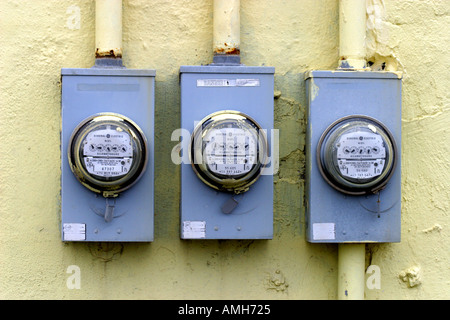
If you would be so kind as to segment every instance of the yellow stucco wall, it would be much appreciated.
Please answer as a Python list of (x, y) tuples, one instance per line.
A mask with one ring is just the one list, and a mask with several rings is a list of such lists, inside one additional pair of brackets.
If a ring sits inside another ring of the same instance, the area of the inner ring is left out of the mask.
[[(94, 64), (95, 28), (95, 4), (93, 0), (1, 0), (0, 5), (0, 299), (11, 299), (333, 299), (337, 298), (337, 245), (315, 245), (305, 242), (304, 205), (304, 188), (305, 90), (302, 74), (309, 69), (336, 69), (338, 58), (338, 0), (241, 0), (241, 60), (246, 65), (275, 66), (275, 124), (280, 130), (280, 171), (275, 177), (274, 194), (274, 239), (269, 241), (180, 241), (179, 236), (179, 168), (170, 161), (170, 153), (175, 143), (169, 140), (172, 131), (179, 127), (179, 66), (206, 64), (212, 62), (212, 0), (123, 0), (123, 43), (124, 63), (127, 67), (156, 69), (156, 165), (155, 242), (148, 244), (62, 243), (60, 239), (60, 68), (89, 68)], [(365, 289), (366, 299), (450, 299), (449, 239), (450, 141), (449, 71), (450, 67), (450, 0), (374, 0), (369, 2), (371, 24), (368, 30), (368, 58), (377, 66), (385, 61), (390, 69), (403, 71), (402, 162), (402, 242), (393, 244), (371, 244), (366, 246), (366, 265), (378, 265), (381, 271), (381, 289)], [(66, 272), (70, 265), (79, 266), (81, 274), (81, 289), (69, 289), (65, 282), (71, 274)], [(79, 25), (73, 15), (80, 9)]]

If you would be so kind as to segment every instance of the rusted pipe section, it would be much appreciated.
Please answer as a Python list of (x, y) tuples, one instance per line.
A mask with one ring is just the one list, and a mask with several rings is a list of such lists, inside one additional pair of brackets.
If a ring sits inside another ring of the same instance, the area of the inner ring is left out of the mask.
[(95, 34), (96, 40), (96, 46), (95, 55), (96, 59), (101, 59), (105, 58), (114, 59), (122, 59), (122, 0), (96, 0), (96, 10), (95, 14), (96, 24)]
[(364, 69), (366, 66), (365, 56), (366, 56), (365, 42), (366, 38), (366, 0), (340, 0), (339, 3), (339, 66), (340, 69), (348, 69), (355, 70)]
[(214, 63), (232, 63), (230, 64), (240, 63), (240, 0), (214, 0), (213, 17), (213, 47), (214, 57), (213, 59)]

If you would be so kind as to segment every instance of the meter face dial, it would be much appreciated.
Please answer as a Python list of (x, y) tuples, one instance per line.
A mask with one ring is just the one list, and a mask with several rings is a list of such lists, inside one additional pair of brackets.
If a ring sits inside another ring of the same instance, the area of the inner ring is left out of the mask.
[(383, 138), (377, 133), (366, 131), (362, 128), (359, 130), (354, 132), (343, 134), (336, 142), (336, 155), (339, 171), (341, 175), (355, 182), (364, 182), (382, 174), (385, 165), (386, 157), (386, 149), (384, 146)]
[(69, 161), (71, 169), (79, 181), (90, 190), (101, 193), (105, 196), (115, 196), (120, 192), (128, 188), (137, 181), (145, 170), (147, 159), (147, 149), (145, 136), (138, 126), (129, 119), (121, 115), (109, 113), (103, 113), (91, 117), (83, 121), (73, 132), (69, 146)]
[(230, 177), (238, 177), (246, 174), (250, 172), (257, 159), (257, 148), (258, 138), (255, 132), (251, 132), (247, 129), (243, 128), (238, 128), (235, 123), (225, 123), (207, 132), (203, 139), (204, 147), (203, 159), (211, 172), (219, 176)]
[(264, 133), (256, 122), (249, 117), (236, 111), (225, 110), (210, 115), (201, 121), (194, 131), (191, 141), (191, 162), (194, 170), (201, 180), (213, 188), (224, 191), (228, 191), (237, 193), (246, 191), (250, 185), (256, 181), (260, 174), (267, 152), (267, 142)]
[(394, 139), (385, 126), (375, 119), (364, 116), (350, 116), (338, 120), (325, 131), (320, 140), (317, 149), (317, 158), (321, 174), (330, 185), (342, 192), (355, 195), (375, 192), (383, 188), (393, 173), (396, 162), (396, 148)]
[(119, 126), (109, 124), (97, 126), (95, 130), (89, 132), (86, 136), (82, 143), (83, 148), (82, 152), (83, 162), (86, 169), (90, 174), (96, 176), (98, 179), (106, 181), (112, 178), (118, 178), (127, 174), (131, 169), (133, 162), (133, 144), (130, 135)]

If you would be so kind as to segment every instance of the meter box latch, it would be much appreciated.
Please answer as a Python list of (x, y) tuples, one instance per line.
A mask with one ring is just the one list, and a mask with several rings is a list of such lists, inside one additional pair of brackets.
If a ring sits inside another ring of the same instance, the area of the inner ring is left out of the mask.
[(182, 66), (180, 70), (181, 92), (181, 127), (184, 133), (182, 139), (181, 184), (181, 239), (271, 239), (273, 235), (273, 171), (275, 163), (272, 152), (274, 67), (222, 66)]
[(62, 176), (61, 180), (62, 234), (62, 241), (153, 241), (154, 139), (154, 70), (139, 70), (90, 68), (92, 69), (62, 69), (62, 103), (61, 164)]
[(326, 71), (311, 71), (306, 76), (306, 83), (308, 102), (307, 108), (308, 120), (306, 140), (306, 153), (307, 159), (305, 203), (306, 207), (307, 240), (311, 242), (328, 242), (332, 243), (351, 242), (400, 242), (401, 192), (401, 158), (401, 77), (398, 73), (380, 72)]

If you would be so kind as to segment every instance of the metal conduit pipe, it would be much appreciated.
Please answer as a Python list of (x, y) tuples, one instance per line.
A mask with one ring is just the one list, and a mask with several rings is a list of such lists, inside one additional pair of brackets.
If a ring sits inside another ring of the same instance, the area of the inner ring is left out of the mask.
[(95, 38), (96, 48), (95, 52), (96, 62), (96, 66), (100, 65), (103, 66), (122, 66), (122, 0), (96, 0), (95, 17)]
[(365, 56), (366, 56), (365, 42), (366, 38), (366, 0), (340, 0), (339, 5), (339, 69), (349, 69), (353, 70), (364, 69), (366, 66)]
[(220, 63), (221, 64), (240, 64), (240, 0), (214, 0), (213, 15), (213, 50), (214, 54), (213, 61), (214, 64)]
[(364, 300), (365, 276), (365, 244), (338, 244), (338, 300)]
[[(365, 54), (366, 12), (366, 0), (340, 0), (339, 5), (339, 52), (340, 56), (338, 69), (361, 70), (366, 67)], [(365, 244), (352, 244), (344, 243), (338, 245), (338, 300), (364, 300), (365, 279)]]

